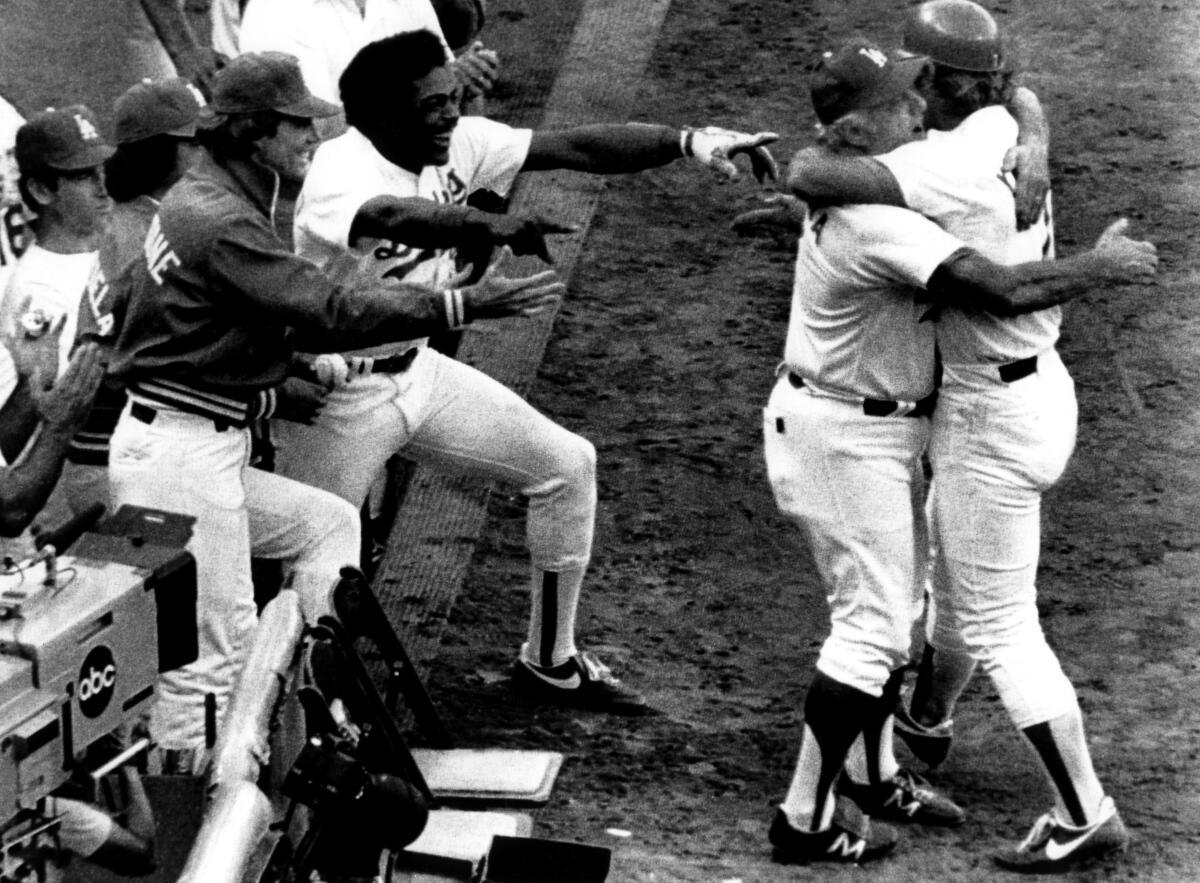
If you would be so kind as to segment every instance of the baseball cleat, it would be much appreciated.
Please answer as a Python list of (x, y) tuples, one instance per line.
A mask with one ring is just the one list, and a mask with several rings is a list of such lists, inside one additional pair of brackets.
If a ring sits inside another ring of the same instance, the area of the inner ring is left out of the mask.
[(935, 790), (924, 778), (902, 767), (891, 779), (875, 785), (855, 783), (843, 774), (838, 787), (838, 792), (853, 801), (868, 815), (891, 822), (910, 823), (932, 826), (956, 826), (962, 824), (966, 817), (964, 810), (948, 798)]
[(898, 703), (894, 713), (893, 732), (900, 736), (914, 756), (930, 768), (934, 768), (944, 761), (950, 750), (953, 739), (953, 721), (949, 719), (932, 726), (922, 725), (912, 718), (908, 710)]
[(1062, 823), (1052, 811), (1039, 818), (1034, 824), (1029, 835), (1016, 847), (1004, 850), (994, 856), (994, 860), (1001, 868), (1022, 873), (1040, 874), (1062, 872), (1085, 861), (1124, 852), (1131, 838), (1111, 798), (1106, 796), (1101, 803), (1099, 816), (1095, 822), (1080, 828)]
[(644, 696), (625, 685), (613, 675), (610, 669), (589, 653), (579, 652), (560, 665), (547, 667), (536, 665), (520, 657), (514, 667), (513, 683), (518, 689), (539, 699), (553, 703), (622, 715), (642, 715), (651, 711)]
[(775, 848), (773, 854), (774, 861), (785, 864), (806, 864), (817, 861), (851, 864), (863, 863), (882, 857), (894, 849), (899, 839), (897, 831), (892, 826), (872, 822), (857, 807), (845, 801), (839, 801), (830, 828), (822, 831), (804, 832), (793, 827), (782, 809), (778, 809), (769, 830), (768, 839)]

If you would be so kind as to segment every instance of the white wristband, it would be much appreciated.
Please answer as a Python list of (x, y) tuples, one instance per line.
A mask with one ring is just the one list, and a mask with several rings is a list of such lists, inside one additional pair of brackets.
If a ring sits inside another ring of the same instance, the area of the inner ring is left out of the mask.
[(685, 157), (690, 157), (694, 156), (692, 146), (694, 130), (690, 128), (686, 128), (680, 131), (680, 146), (681, 154)]
[(443, 293), (447, 324), (450, 330), (457, 330), (466, 326), (465, 313), (463, 301), (463, 293), (461, 289), (445, 289)]

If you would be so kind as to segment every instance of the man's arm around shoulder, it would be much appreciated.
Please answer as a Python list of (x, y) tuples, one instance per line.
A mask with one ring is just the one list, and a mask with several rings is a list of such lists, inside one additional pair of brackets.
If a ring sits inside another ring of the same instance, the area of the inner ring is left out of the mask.
[(895, 177), (887, 167), (872, 157), (839, 155), (820, 147), (809, 147), (801, 150), (792, 158), (787, 177), (787, 190), (812, 206), (860, 204), (880, 204), (907, 208), (903, 193)]

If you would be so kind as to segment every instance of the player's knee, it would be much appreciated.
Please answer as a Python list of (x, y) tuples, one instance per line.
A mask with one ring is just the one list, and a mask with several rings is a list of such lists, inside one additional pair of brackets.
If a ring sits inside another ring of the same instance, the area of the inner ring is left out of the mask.
[(346, 543), (353, 547), (360, 541), (361, 525), (359, 512), (352, 504), (337, 495), (329, 494), (320, 509), (326, 526), (326, 533), (333, 542)]
[(596, 471), (596, 454), (594, 446), (586, 439), (573, 433), (564, 433), (559, 442), (555, 447), (547, 481), (542, 483), (541, 492), (552, 492), (556, 489), (587, 489), (594, 486)]
[(927, 643), (942, 652), (974, 655), (971, 645), (964, 635), (961, 627), (955, 622), (946, 617), (938, 617), (926, 632)]
[(577, 435), (576, 450), (574, 456), (576, 460), (575, 473), (581, 481), (585, 481), (590, 484), (594, 483), (596, 471), (596, 451), (594, 445), (589, 441)]
[(984, 668), (992, 680), (1013, 722), (1020, 728), (1050, 720), (1077, 708), (1077, 698), (1073, 687), (1063, 671), (1059, 661), (1044, 639), (1039, 636), (1039, 640), (1024, 646), (1004, 646), (990, 653)]

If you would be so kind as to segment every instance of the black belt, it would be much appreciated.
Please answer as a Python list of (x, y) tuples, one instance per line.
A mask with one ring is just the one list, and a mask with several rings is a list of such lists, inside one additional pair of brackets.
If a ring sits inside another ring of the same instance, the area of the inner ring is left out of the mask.
[(1005, 383), (1011, 383), (1029, 376), (1037, 371), (1038, 359), (1036, 355), (999, 366), (998, 372), (1001, 380)]
[(418, 348), (414, 347), (399, 355), (379, 358), (373, 360), (371, 371), (374, 374), (396, 374), (404, 372), (410, 367), (418, 352)]
[[(865, 416), (886, 417), (895, 413), (901, 406), (898, 402), (889, 400), (881, 400), (865, 397), (862, 401), (862, 409)], [(915, 407), (899, 416), (910, 417), (927, 417), (932, 416), (938, 396), (936, 391), (915, 403)], [(800, 388), (805, 385), (802, 377), (794, 372), (789, 371), (787, 375), (790, 384), (795, 388)]]
[[(146, 424), (152, 424), (159, 413), (158, 409), (140, 402), (135, 401), (130, 404), (130, 416)], [(217, 432), (222, 432), (234, 426), (231, 422), (203, 415), (192, 414), (191, 416), (199, 416), (212, 422)]]

